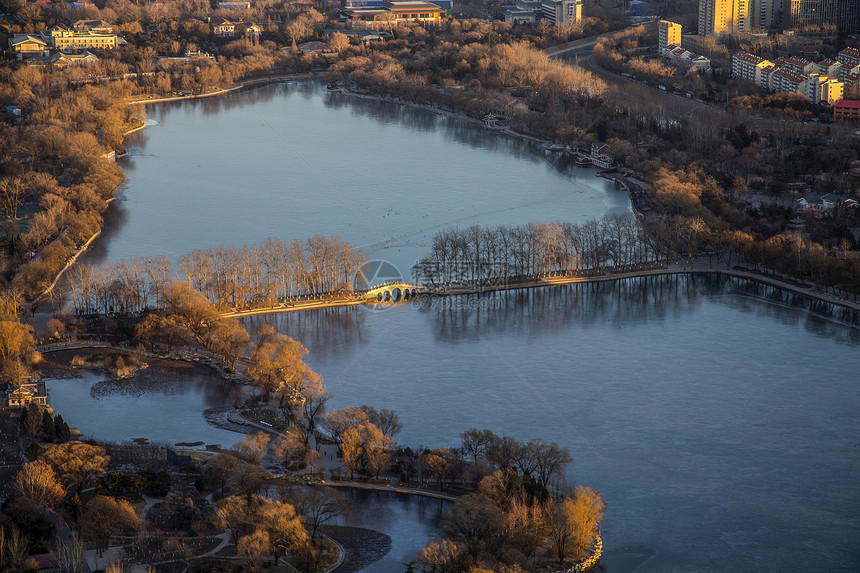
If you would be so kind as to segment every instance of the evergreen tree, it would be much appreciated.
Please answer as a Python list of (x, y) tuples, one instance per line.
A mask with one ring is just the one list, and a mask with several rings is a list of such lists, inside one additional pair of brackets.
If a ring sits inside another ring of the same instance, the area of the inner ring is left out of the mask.
[(68, 441), (71, 439), (71, 434), (70, 429), (67, 423), (63, 419), (61, 414), (57, 414), (54, 419), (54, 425), (56, 433), (56, 441), (60, 443)]
[(46, 440), (52, 442), (56, 441), (57, 435), (54, 420), (45, 408), (42, 414), (42, 429), (46, 437)]

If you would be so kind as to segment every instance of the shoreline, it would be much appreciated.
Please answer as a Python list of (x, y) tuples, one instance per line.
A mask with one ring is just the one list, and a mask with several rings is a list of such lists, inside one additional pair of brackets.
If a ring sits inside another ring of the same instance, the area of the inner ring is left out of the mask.
[[(266, 76), (252, 77), (239, 84), (209, 92), (200, 94), (180, 95), (175, 96), (137, 99), (129, 101), (129, 105), (144, 105), (152, 103), (159, 103), (210, 98), (232, 92), (241, 90), (284, 81), (295, 80), (304, 80), (317, 78), (317, 72), (312, 71), (308, 72), (301, 72), (277, 74)], [(125, 135), (133, 132), (129, 131)]]
[(436, 105), (415, 103), (398, 98), (355, 92), (345, 88), (338, 88), (334, 89), (327, 89), (328, 92), (352, 96), (358, 98), (394, 104), (421, 110), (453, 119), (461, 120), (491, 132), (505, 135), (543, 145), (552, 145), (552, 141), (535, 137), (515, 131), (510, 126), (492, 129), (485, 128), (482, 121), (472, 117), (462, 112), (444, 109)]
[[(247, 82), (204, 94), (196, 94), (192, 95), (129, 101), (128, 106), (145, 105), (149, 103), (159, 103), (186, 100), (201, 99), (221, 95), (246, 88), (295, 79), (311, 79), (315, 77), (315, 72), (301, 72), (294, 74), (280, 74), (275, 76), (252, 79)], [(103, 231), (105, 227), (101, 227), (78, 249), (73, 252), (70, 259), (54, 278), (51, 284), (32, 301), (33, 308), (37, 308), (40, 302), (54, 289), (64, 273), (70, 268), (90, 245)], [(123, 144), (128, 136), (144, 129), (148, 126), (147, 120), (142, 120), (142, 124), (123, 132)], [(124, 181), (111, 192), (111, 197), (105, 201), (106, 205), (105, 211), (116, 198), (116, 192), (126, 183)]]
[[(32, 301), (34, 308), (48, 295), (52, 292), (64, 273), (68, 270), (87, 249), (96, 238), (104, 231), (103, 222), (102, 226), (78, 249), (74, 251), (71, 257), (64, 266), (57, 274), (49, 286)], [(111, 191), (111, 196), (104, 201), (106, 205), (104, 210), (101, 214), (107, 211), (111, 204), (116, 198), (117, 191), (125, 184), (125, 180)], [(147, 122), (141, 119), (141, 124), (128, 130), (123, 133), (123, 143), (128, 135), (142, 130), (147, 126)], [(112, 150), (114, 161), (116, 163), (116, 150)], [(125, 169), (122, 174), (125, 176)]]

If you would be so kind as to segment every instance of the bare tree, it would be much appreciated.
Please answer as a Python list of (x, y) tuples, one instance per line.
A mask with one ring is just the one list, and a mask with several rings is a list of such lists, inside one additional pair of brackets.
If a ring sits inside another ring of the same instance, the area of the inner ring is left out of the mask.
[(328, 487), (297, 487), (286, 492), (286, 501), (290, 502), (303, 517), (306, 525), (310, 529), (311, 537), (315, 539), (319, 526), (333, 520), (349, 511), (350, 505), (348, 501), (340, 492)]

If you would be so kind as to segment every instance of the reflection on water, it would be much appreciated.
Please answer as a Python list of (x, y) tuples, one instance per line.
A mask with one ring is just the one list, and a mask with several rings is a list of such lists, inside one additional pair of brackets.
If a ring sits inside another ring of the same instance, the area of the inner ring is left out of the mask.
[(154, 442), (201, 442), (229, 447), (242, 438), (241, 434), (217, 428), (207, 423), (203, 413), (210, 408), (234, 407), (241, 398), (242, 389), (234, 384), (226, 382), (214, 371), (180, 368), (166, 375), (162, 372), (143, 371), (131, 379), (119, 381), (105, 381), (105, 374), (89, 371), (83, 372), (79, 378), (47, 380), (50, 404), (73, 427), (79, 428), (85, 436), (92, 436), (96, 439), (120, 442), (142, 437)]
[(272, 323), (273, 319), (277, 320), (279, 330), (297, 340), (301, 340), (305, 345), (312, 345), (325, 353), (327, 359), (333, 360), (343, 358), (339, 351), (364, 343), (362, 339), (362, 327), (366, 317), (365, 310), (352, 306), (321, 309), (313, 312), (293, 312), (276, 315), (262, 315), (252, 316), (241, 319), (246, 328), (254, 338), (260, 326)]
[(621, 329), (635, 324), (669, 320), (694, 311), (706, 301), (725, 305), (733, 309), (771, 320), (786, 326), (801, 326), (811, 334), (853, 345), (860, 345), (860, 328), (850, 326), (860, 324), (860, 314), (848, 308), (769, 286), (758, 282), (715, 274), (695, 275), (663, 275), (531, 289), (522, 289), (494, 292), (471, 296), (423, 299), (388, 309), (373, 310), (369, 307), (346, 307), (246, 317), (243, 322), (253, 335), (262, 324), (270, 324), (315, 350), (313, 360), (345, 359), (349, 350), (367, 345), (371, 340), (363, 330), (365, 321), (379, 312), (415, 310), (439, 342), (450, 344), (513, 333), (531, 336), (551, 336), (574, 327), (613, 325)]
[(439, 524), (444, 513), (451, 504), (446, 501), (420, 496), (416, 496), (380, 491), (372, 491), (350, 488), (339, 489), (351, 502), (353, 508), (349, 515), (339, 519), (338, 524), (367, 528), (382, 532), (390, 536), (392, 541), (392, 547), (387, 555), (364, 570), (369, 572), (388, 573), (403, 573), (404, 564), (414, 560), (416, 555), (425, 544), (439, 534)]
[[(255, 318), (303, 341), (309, 349), (308, 363), (323, 375), (334, 397), (329, 406), (339, 408), (365, 403), (396, 410), (406, 426), (397, 439), (403, 445), (458, 446), (460, 432), (470, 427), (488, 428), (523, 440), (538, 436), (569, 447), (575, 460), (569, 479), (602, 489), (608, 503), (604, 534), (608, 551), (635, 546), (642, 555), (657, 554), (643, 566), (642, 571), (790, 570), (811, 544), (828, 555), (828, 568), (858, 569), (860, 558), (857, 554), (860, 460), (856, 437), (860, 432), (860, 396), (856, 374), (860, 369), (860, 331), (849, 314), (755, 283), (716, 275), (655, 277), (488, 294), (504, 304), (415, 308), (407, 304), (381, 311), (359, 308), (316, 319), (294, 313)], [(820, 316), (803, 309), (809, 306), (833, 316)]]

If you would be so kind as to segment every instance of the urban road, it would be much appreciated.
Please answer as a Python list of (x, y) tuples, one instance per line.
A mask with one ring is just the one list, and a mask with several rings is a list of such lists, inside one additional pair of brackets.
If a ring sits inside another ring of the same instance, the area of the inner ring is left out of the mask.
[(673, 110), (674, 114), (680, 117), (690, 117), (699, 110), (711, 114), (718, 113), (731, 113), (744, 115), (742, 119), (748, 127), (757, 128), (784, 129), (789, 123), (801, 123), (790, 120), (767, 119), (747, 116), (736, 110), (726, 110), (701, 101), (656, 88), (605, 69), (596, 62), (593, 55), (593, 48), (601, 38), (593, 36), (544, 49), (547, 56), (564, 60), (574, 67), (580, 66), (600, 77), (610, 85), (622, 86), (631, 99), (636, 99), (638, 89), (640, 94), (648, 94), (659, 98), (667, 110)]

